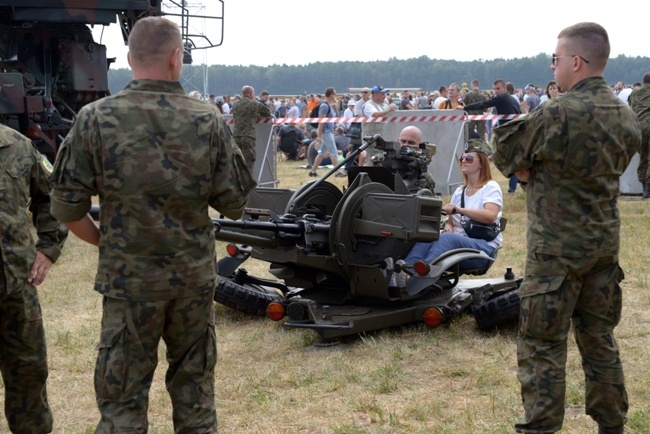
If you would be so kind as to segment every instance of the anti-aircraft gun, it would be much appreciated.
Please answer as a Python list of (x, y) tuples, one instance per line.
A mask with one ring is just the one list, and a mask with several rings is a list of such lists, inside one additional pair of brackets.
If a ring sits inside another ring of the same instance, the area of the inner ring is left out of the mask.
[(213, 41), (205, 36), (192, 33), (188, 24), (190, 18), (198, 18), (220, 20), (223, 34), (223, 1), (219, 1), (222, 11), (221, 16), (201, 16), (190, 13), (185, 1), (156, 0), (0, 0), (0, 122), (19, 131), (33, 140), (39, 150), (53, 160), (59, 145), (82, 106), (109, 94), (108, 68), (116, 60), (107, 58), (106, 46), (95, 42), (89, 26), (119, 24), (125, 44), (135, 21), (146, 16), (166, 15), (179, 22), (185, 47), (184, 62), (191, 63), (191, 51), (221, 45), (221, 40)]
[[(278, 320), (288, 316), (285, 326), (312, 329), (326, 339), (423, 320), (430, 325), (437, 325), (471, 307), (490, 307), (479, 326), (488, 328), (502, 321), (509, 321), (518, 315), (517, 280), (510, 274), (502, 279), (460, 280), (459, 262), (468, 259), (487, 259), (490, 264), (495, 259), (480, 251), (471, 249), (454, 250), (417, 270), (403, 288), (390, 283), (390, 276), (402, 270), (399, 259), (405, 257), (416, 242), (430, 242), (439, 239), (442, 201), (428, 190), (411, 191), (403, 179), (412, 179), (419, 170), (427, 167), (435, 148), (430, 146), (408, 149), (378, 136), (365, 138), (362, 146), (322, 177), (295, 190), (268, 188), (258, 188), (252, 192), (242, 220), (213, 219), (217, 240), (231, 242), (227, 249), (229, 255), (219, 261), (219, 280), (214, 300), (236, 309), (255, 314), (266, 312), (268, 317)], [(348, 161), (372, 145), (381, 153), (372, 167), (351, 167), (348, 173), (348, 187), (343, 191), (326, 180)], [(256, 278), (239, 266), (250, 257), (270, 263), (269, 272), (279, 280)], [(508, 297), (505, 304), (506, 314), (499, 308), (496, 314), (489, 303), (493, 297)], [(464, 274), (484, 274), (488, 268), (465, 271)]]

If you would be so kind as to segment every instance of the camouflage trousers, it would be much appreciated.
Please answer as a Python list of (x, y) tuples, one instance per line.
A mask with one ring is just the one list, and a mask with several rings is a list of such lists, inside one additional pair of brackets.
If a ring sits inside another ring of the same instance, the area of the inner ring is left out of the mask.
[(256, 153), (255, 149), (256, 139), (254, 138), (242, 136), (238, 136), (234, 138), (237, 145), (238, 145), (241, 151), (245, 161), (248, 167), (252, 172), (256, 158)]
[(105, 297), (103, 301), (102, 327), (95, 372), (95, 388), (97, 404), (101, 414), (101, 419), (95, 433), (146, 433), (148, 428), (147, 414), (149, 390), (158, 361), (158, 344), (162, 337), (167, 347), (166, 357), (169, 365), (165, 378), (167, 390), (171, 398), (175, 433), (217, 433), (217, 427), (214, 391), (214, 370), (217, 356), (213, 301), (213, 291), (204, 295), (170, 300), (137, 302)]
[(603, 427), (617, 427), (625, 424), (628, 403), (619, 351), (613, 332), (620, 319), (622, 304), (622, 293), (619, 283), (625, 278), (616, 257), (579, 259), (552, 256), (528, 252), (525, 277), (520, 290), (521, 302), (519, 332), (517, 346), (518, 372), (526, 420), (515, 424), (517, 432), (534, 433), (554, 433), (562, 427), (565, 407), (567, 340), (569, 330), (572, 324), (576, 342), (582, 357), (582, 366), (585, 374), (586, 412)]
[(48, 433), (52, 431), (53, 417), (47, 400), (46, 385), (48, 370), (45, 337), (40, 305), (36, 288), (26, 283), (24, 289), (12, 294), (0, 294), (0, 365), (5, 391), (5, 413), (10, 430), (14, 433)]
[(637, 170), (637, 175), (639, 182), (644, 183), (650, 183), (650, 126), (645, 124), (642, 128), (642, 140), (641, 145), (639, 149), (640, 158), (639, 163)]

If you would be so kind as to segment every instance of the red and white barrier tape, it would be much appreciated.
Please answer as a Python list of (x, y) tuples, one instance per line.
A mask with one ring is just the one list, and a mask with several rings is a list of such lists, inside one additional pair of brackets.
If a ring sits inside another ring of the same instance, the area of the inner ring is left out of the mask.
[[(271, 117), (260, 119), (257, 123), (268, 124), (283, 124), (287, 123), (291, 124), (306, 123), (369, 123), (406, 123), (429, 122), (456, 122), (467, 121), (496, 120), (501, 119), (510, 120), (525, 116), (525, 114), (514, 114), (512, 115), (448, 115), (426, 116), (398, 116), (376, 117), (330, 118), (275, 118)], [(226, 122), (233, 125), (234, 119), (231, 118)]]

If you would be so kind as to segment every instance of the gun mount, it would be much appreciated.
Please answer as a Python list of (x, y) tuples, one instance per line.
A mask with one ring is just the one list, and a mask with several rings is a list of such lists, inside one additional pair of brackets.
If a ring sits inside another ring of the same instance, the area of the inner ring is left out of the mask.
[(179, 22), (186, 51), (185, 59), (191, 63), (191, 50), (208, 48), (222, 44), (220, 40), (214, 42), (202, 35), (190, 33), (189, 18), (219, 19), (223, 30), (223, 1), (220, 1), (222, 13), (221, 18), (189, 14), (185, 1), (161, 0), (96, 0), (91, 2), (83, 0), (0, 0), (0, 122), (13, 128), (32, 139), (40, 151), (53, 161), (60, 143), (70, 127), (81, 107), (110, 93), (108, 85), (108, 70), (114, 59), (107, 59), (106, 46), (96, 43), (88, 26), (119, 24), (125, 44), (135, 21), (146, 16), (167, 15)]
[[(426, 312), (434, 319), (426, 324), (436, 325), (468, 309), (481, 307), (493, 297), (504, 297), (497, 302), (509, 309), (507, 313), (498, 311), (499, 320), (494, 320), (495, 308), (490, 305), (478, 326), (488, 328), (518, 316), (518, 299), (516, 293), (519, 283), (514, 278), (473, 280), (470, 284), (459, 279), (461, 274), (458, 264), (463, 260), (477, 258), (495, 260), (482, 252), (470, 249), (458, 249), (427, 265), (427, 275), (414, 276), (402, 287), (391, 283), (391, 275), (407, 267), (398, 260), (405, 257), (416, 242), (432, 242), (439, 238), (442, 201), (428, 190), (410, 191), (404, 179), (411, 179), (428, 166), (432, 153), (426, 146), (405, 150), (396, 143), (375, 136), (364, 138), (364, 144), (321, 178), (306, 184), (296, 190), (261, 188), (252, 191), (242, 220), (214, 219), (215, 239), (244, 245), (228, 247), (229, 255), (219, 261), (219, 283), (215, 295), (215, 301), (248, 313), (263, 314), (277, 320), (289, 316), (285, 326), (312, 329), (326, 339), (422, 320)], [(372, 145), (379, 153), (372, 166), (349, 168), (347, 188), (343, 191), (325, 180), (349, 160)], [(240, 265), (250, 257), (270, 263), (269, 272), (279, 280), (262, 279), (249, 275)], [(489, 267), (469, 273), (483, 275)]]
[[(394, 152), (396, 143), (385, 141), (379, 136), (365, 138), (365, 144), (322, 178), (304, 185), (296, 191), (268, 188), (257, 188), (251, 195), (242, 221), (214, 219), (217, 240), (252, 245), (252, 257), (271, 263), (271, 273), (290, 285), (305, 288), (330, 288), (344, 298), (350, 295), (384, 299), (408, 297), (389, 288), (381, 268), (377, 266), (390, 256), (404, 257), (417, 241), (428, 242), (439, 238), (441, 200), (430, 193), (411, 194), (399, 174), (391, 172), (388, 168), (396, 160), (404, 160), (402, 152)], [(325, 179), (348, 161), (373, 144), (384, 153), (383, 164), (373, 167), (359, 167), (349, 173), (353, 178), (344, 193)]]

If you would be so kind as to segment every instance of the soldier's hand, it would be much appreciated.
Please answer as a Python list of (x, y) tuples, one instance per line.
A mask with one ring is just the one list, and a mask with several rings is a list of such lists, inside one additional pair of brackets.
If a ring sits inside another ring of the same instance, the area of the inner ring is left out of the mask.
[(526, 170), (518, 171), (515, 173), (517, 177), (518, 177), (520, 181), (527, 182), (530, 180), (531, 176), (531, 171), (528, 169), (524, 169)]
[(37, 251), (35, 260), (29, 273), (27, 281), (31, 284), (35, 286), (40, 285), (45, 279), (52, 265), (52, 261), (48, 257), (42, 253)]

